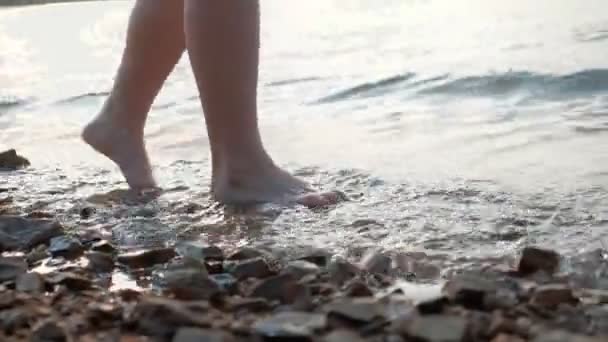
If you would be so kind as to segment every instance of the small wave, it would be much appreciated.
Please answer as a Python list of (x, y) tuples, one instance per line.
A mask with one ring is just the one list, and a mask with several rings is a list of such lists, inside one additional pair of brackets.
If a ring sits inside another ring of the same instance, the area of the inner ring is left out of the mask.
[(109, 95), (111, 93), (108, 91), (104, 91), (102, 92), (91, 92), (77, 95), (73, 96), (57, 101), (57, 103), (71, 103), (85, 99), (91, 98), (104, 97)]
[(382, 94), (385, 88), (407, 81), (415, 77), (415, 73), (405, 73), (407, 74), (398, 75), (382, 79), (377, 81), (364, 83), (338, 92), (334, 94), (324, 97), (315, 101), (315, 103), (325, 103), (354, 98), (355, 97), (367, 97)]
[(19, 98), (10, 96), (6, 97), (4, 97), (0, 96), (0, 113), (5, 110), (11, 109), (17, 107), (25, 105), (31, 102), (32, 100), (33, 99)]
[(309, 82), (314, 81), (320, 80), (320, 78), (316, 77), (306, 77), (304, 78), (298, 78), (275, 81), (267, 83), (266, 86), (271, 87), (289, 85), (297, 83)]
[(471, 96), (506, 96), (524, 92), (539, 97), (549, 98), (569, 96), (586, 96), (608, 91), (608, 69), (590, 69), (564, 75), (559, 75), (536, 73), (526, 71), (476, 76), (470, 76), (451, 80), (446, 83), (418, 91), (422, 95), (448, 95)]

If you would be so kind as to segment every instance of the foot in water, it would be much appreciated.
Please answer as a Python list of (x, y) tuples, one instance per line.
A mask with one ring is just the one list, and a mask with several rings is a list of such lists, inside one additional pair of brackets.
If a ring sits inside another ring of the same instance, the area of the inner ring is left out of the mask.
[(131, 189), (138, 191), (156, 188), (156, 186), (151, 167), (144, 144), (143, 133), (135, 133), (114, 120), (111, 116), (105, 113), (102, 113), (88, 124), (84, 129), (82, 133), (82, 139), (89, 145), (98, 152), (104, 155), (114, 162), (120, 169)]
[(228, 171), (220, 169), (213, 176), (213, 183), (212, 190), (214, 198), (220, 202), (227, 204), (247, 204), (266, 203), (289, 204), (300, 204), (310, 208), (316, 208), (331, 205), (345, 199), (345, 195), (337, 191), (329, 192), (315, 192), (303, 181), (293, 176), (286, 171), (276, 166), (272, 162), (263, 167), (251, 167), (242, 172)]

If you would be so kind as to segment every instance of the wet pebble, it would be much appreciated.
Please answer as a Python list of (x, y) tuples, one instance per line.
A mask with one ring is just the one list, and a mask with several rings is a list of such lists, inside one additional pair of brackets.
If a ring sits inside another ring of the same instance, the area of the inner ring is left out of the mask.
[(135, 269), (140, 268), (145, 268), (153, 266), (159, 264), (165, 263), (169, 261), (176, 256), (175, 250), (172, 248), (160, 248), (156, 249), (151, 249), (121, 254), (117, 256), (117, 261), (122, 264), (126, 265), (127, 267)]
[(83, 276), (70, 272), (58, 272), (49, 274), (45, 278), (46, 282), (51, 285), (62, 285), (70, 290), (75, 291), (79, 291), (86, 290), (91, 288), (92, 284), (91, 280)]
[(374, 274), (389, 274), (391, 270), (392, 259), (388, 256), (378, 252), (373, 251), (366, 254), (361, 261), (360, 264), (361, 269)]
[(47, 244), (51, 238), (58, 236), (63, 234), (63, 228), (57, 221), (42, 219), (30, 219), (17, 216), (0, 216), (0, 250), (28, 250), (37, 245), (42, 244)]
[(19, 257), (0, 257), (0, 283), (7, 281), (13, 281), (19, 276), (23, 274), (27, 271), (28, 266), (24, 259)]
[(25, 157), (18, 155), (15, 149), (10, 149), (5, 151), (0, 152), (0, 169), (11, 170), (16, 170), (22, 168), (27, 167), (31, 164)]
[(58, 236), (50, 239), (50, 244), (48, 250), (52, 257), (62, 257), (68, 259), (72, 259), (80, 256), (84, 252), (84, 248), (81, 243), (77, 240), (73, 238), (66, 236)]
[(414, 318), (405, 329), (405, 333), (408, 337), (417, 341), (432, 342), (457, 342), (468, 341), (467, 336), (466, 337), (468, 321), (463, 317), (448, 315), (426, 315)]
[(233, 264), (228, 267), (226, 267), (231, 274), (239, 280), (250, 278), (265, 278), (274, 274), (265, 260), (261, 258), (255, 258), (253, 259), (247, 259)]
[(68, 334), (62, 326), (57, 322), (50, 319), (38, 323), (33, 329), (32, 334), (30, 340), (32, 342), (66, 342), (71, 340)]
[(189, 258), (203, 262), (208, 261), (219, 261), (224, 260), (224, 255), (223, 250), (216, 246), (210, 245), (205, 244), (200, 242), (182, 242), (176, 246), (176, 252), (184, 258)]
[(267, 254), (256, 248), (248, 247), (243, 247), (236, 251), (227, 258), (227, 260), (241, 260), (252, 259), (266, 256)]
[(336, 284), (340, 285), (353, 278), (359, 274), (360, 270), (356, 266), (349, 262), (345, 260), (334, 260), (327, 266), (327, 270), (329, 277), (330, 281)]
[(229, 342), (234, 341), (233, 337), (227, 333), (222, 331), (216, 330), (204, 329), (187, 327), (183, 327), (178, 330), (172, 340), (172, 342)]
[(331, 332), (323, 337), (321, 341), (326, 342), (362, 342), (364, 341), (356, 332), (349, 330), (338, 329)]
[(377, 319), (384, 318), (386, 313), (383, 306), (374, 297), (370, 297), (366, 298), (351, 298), (339, 299), (327, 305), (325, 308), (329, 315), (335, 316), (339, 318), (343, 318), (358, 324), (369, 323)]
[(114, 261), (112, 256), (106, 253), (98, 252), (87, 252), (85, 255), (88, 261), (88, 268), (95, 272), (104, 273), (108, 273), (114, 271)]
[(296, 303), (296, 299), (306, 299), (305, 297), (310, 295), (304, 285), (299, 284), (292, 276), (284, 274), (267, 278), (259, 281), (252, 289), (250, 295), (252, 297), (259, 297), (271, 301), (276, 300), (286, 304)]
[(253, 328), (256, 333), (264, 337), (271, 338), (274, 340), (279, 340), (289, 341), (298, 338), (312, 338), (317, 331), (324, 329), (327, 323), (325, 315), (316, 313), (300, 312), (280, 312), (268, 318), (257, 322)]
[(540, 271), (544, 271), (549, 274), (553, 274), (558, 269), (560, 261), (560, 255), (554, 251), (543, 249), (536, 247), (526, 247), (522, 252), (519, 262), (518, 268), (518, 272), (523, 275), (528, 275)]
[(105, 253), (112, 254), (116, 252), (116, 249), (109, 241), (105, 240), (99, 240), (97, 241), (96, 241), (92, 244), (90, 249), (93, 251)]
[(300, 279), (308, 275), (315, 275), (319, 274), (321, 270), (317, 264), (308, 261), (302, 260), (295, 260), (289, 262), (285, 267), (282, 272), (283, 273), (292, 275), (295, 279)]
[(16, 290), (22, 292), (34, 294), (39, 294), (43, 292), (45, 288), (45, 284), (44, 280), (40, 274), (33, 272), (29, 273), (25, 273), (18, 276), (16, 280)]
[(530, 302), (534, 305), (546, 308), (554, 308), (561, 304), (566, 304), (573, 305), (578, 303), (578, 299), (574, 297), (572, 290), (569, 286), (560, 284), (550, 284), (546, 285), (541, 285), (535, 289)]

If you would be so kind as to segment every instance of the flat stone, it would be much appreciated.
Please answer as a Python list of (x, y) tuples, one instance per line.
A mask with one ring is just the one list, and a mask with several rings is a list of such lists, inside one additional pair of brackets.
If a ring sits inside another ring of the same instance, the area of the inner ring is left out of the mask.
[(558, 284), (550, 284), (546, 285), (543, 285), (536, 287), (530, 301), (534, 305), (547, 308), (554, 308), (561, 304), (565, 304), (574, 305), (578, 302), (578, 298), (574, 297), (572, 289), (566, 285)]
[(413, 319), (407, 327), (405, 332), (407, 336), (417, 341), (434, 342), (457, 342), (468, 341), (467, 336), (467, 326), (468, 324), (465, 318), (457, 316), (443, 315), (425, 315)]
[(58, 222), (44, 219), (29, 219), (17, 216), (0, 216), (0, 250), (26, 250), (40, 244), (46, 244), (52, 238), (63, 234), (63, 228)]
[(24, 273), (18, 276), (16, 280), (16, 290), (22, 292), (34, 294), (38, 294), (42, 293), (45, 289), (45, 284), (44, 280), (40, 274), (33, 272), (31, 273)]
[(468, 275), (464, 274), (456, 277), (445, 284), (443, 291), (452, 302), (462, 305), (466, 308), (480, 310), (484, 308), (486, 295), (488, 293), (496, 292), (497, 288), (496, 283), (484, 278), (480, 275)]
[(42, 342), (59, 341), (64, 342), (71, 341), (67, 333), (63, 327), (59, 323), (49, 319), (41, 322), (32, 328), (32, 333), (30, 339), (31, 342)]
[(283, 273), (291, 274), (293, 276), (297, 279), (300, 279), (306, 276), (311, 275), (316, 275), (320, 273), (320, 269), (318, 265), (314, 263), (308, 261), (302, 260), (295, 260), (289, 262), (285, 267), (282, 272)]
[(223, 251), (219, 247), (198, 242), (194, 241), (190, 241), (188, 242), (182, 242), (176, 246), (176, 252), (184, 258), (189, 258), (203, 262), (208, 261), (219, 261), (224, 260), (224, 255)]
[(85, 255), (88, 261), (88, 268), (96, 272), (103, 273), (108, 273), (114, 271), (114, 261), (111, 255), (106, 253), (101, 252), (97, 252), (87, 252)]
[(231, 311), (235, 312), (240, 310), (244, 310), (252, 312), (256, 312), (267, 311), (271, 309), (271, 306), (267, 300), (262, 298), (249, 298), (235, 297), (231, 297), (228, 301), (228, 305)]
[(525, 247), (519, 260), (518, 271), (521, 275), (528, 275), (540, 271), (544, 271), (550, 274), (552, 274), (558, 269), (560, 261), (560, 256), (557, 252), (536, 247)]
[(503, 334), (501, 333), (492, 339), (491, 342), (525, 342), (525, 340), (515, 335)]
[(258, 249), (250, 247), (243, 247), (238, 250), (232, 254), (226, 259), (229, 260), (243, 260), (256, 258), (261, 257), (263, 257), (267, 254)]
[(153, 266), (159, 264), (165, 263), (169, 261), (176, 256), (176, 254), (173, 248), (160, 248), (154, 249), (144, 250), (133, 252), (121, 254), (117, 257), (117, 261), (122, 264), (126, 265), (127, 267), (135, 269), (140, 268), (145, 268)]
[(316, 313), (298, 312), (280, 312), (266, 319), (259, 321), (254, 324), (253, 329), (256, 333), (264, 337), (271, 338), (311, 338), (316, 332), (325, 328), (327, 323), (325, 315)]
[(179, 328), (173, 337), (172, 342), (228, 342), (235, 341), (233, 337), (225, 332), (217, 330), (204, 329), (187, 327)]
[(70, 272), (59, 272), (50, 274), (45, 277), (47, 283), (54, 285), (62, 285), (73, 291), (79, 291), (86, 290), (91, 288), (92, 284), (91, 280), (80, 275)]
[(329, 262), (332, 256), (330, 253), (325, 250), (316, 248), (311, 248), (306, 251), (302, 253), (297, 259), (310, 262), (320, 267), (325, 267)]
[(341, 330), (336, 330), (331, 332), (322, 338), (321, 342), (361, 342), (365, 341), (360, 337), (360, 335), (350, 330), (345, 330), (339, 329)]
[(141, 334), (165, 338), (172, 336), (180, 327), (193, 327), (206, 328), (210, 327), (211, 323), (205, 316), (192, 310), (183, 302), (169, 299), (157, 298), (144, 298), (135, 305), (128, 320), (133, 323), (137, 331)]
[(19, 276), (27, 271), (27, 264), (23, 258), (17, 257), (4, 257), (0, 256), (0, 283), (7, 281), (13, 281)]
[(588, 337), (588, 336), (572, 334), (568, 332), (564, 331), (555, 330), (553, 331), (547, 331), (540, 334), (530, 341), (535, 342), (594, 342), (607, 341), (608, 336)]
[(73, 238), (66, 236), (58, 236), (54, 237), (50, 240), (50, 244), (48, 250), (53, 257), (62, 257), (68, 259), (72, 259), (78, 257), (83, 254), (84, 248), (81, 243), (77, 240)]
[(212, 298), (213, 296), (222, 292), (222, 290), (217, 282), (209, 278), (208, 274), (203, 269), (197, 268), (175, 268), (162, 272), (162, 277), (158, 280), (157, 285), (163, 288), (178, 298), (188, 300), (199, 299), (199, 300)]
[(338, 316), (336, 317), (347, 319), (356, 323), (369, 323), (375, 320), (384, 318), (386, 314), (384, 306), (379, 303), (377, 299), (369, 297), (364, 297), (360, 298), (348, 298), (338, 299), (326, 305), (325, 310), (329, 315)]
[(265, 278), (274, 274), (265, 260), (261, 258), (254, 258), (252, 259), (247, 259), (228, 266), (225, 266), (231, 274), (239, 280), (250, 278)]
[(16, 149), (9, 149), (0, 153), (0, 169), (9, 170), (16, 170), (22, 168), (27, 167), (31, 164), (27, 159), (17, 154)]
[(378, 252), (370, 252), (365, 255), (360, 263), (360, 268), (374, 274), (381, 274), (386, 275), (390, 273), (391, 269), (392, 260), (390, 257)]
[(360, 272), (359, 268), (345, 260), (334, 260), (327, 266), (327, 270), (329, 275), (329, 280), (333, 283), (340, 285), (344, 284), (347, 281), (357, 276)]
[(283, 274), (264, 279), (258, 282), (252, 289), (250, 295), (252, 297), (259, 297), (270, 301), (277, 300), (284, 304), (290, 304), (295, 303), (299, 296), (303, 298), (310, 295), (306, 287), (300, 284), (291, 275)]
[(112, 254), (116, 252), (116, 249), (109, 241), (105, 240), (98, 240), (100, 241), (95, 241), (91, 246), (91, 250), (93, 251), (105, 253)]

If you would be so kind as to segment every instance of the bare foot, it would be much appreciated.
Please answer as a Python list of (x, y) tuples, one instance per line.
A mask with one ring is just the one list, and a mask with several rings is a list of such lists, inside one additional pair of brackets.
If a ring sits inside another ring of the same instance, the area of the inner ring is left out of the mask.
[(156, 187), (144, 143), (143, 134), (137, 134), (122, 126), (107, 115), (101, 114), (87, 125), (82, 132), (82, 139), (94, 149), (98, 152), (104, 155), (117, 164), (130, 187), (135, 190), (142, 190)]
[(341, 192), (315, 192), (303, 181), (293, 176), (286, 171), (274, 166), (260, 168), (253, 167), (246, 172), (238, 173), (219, 172), (214, 176), (212, 193), (215, 199), (226, 204), (241, 204), (270, 203), (290, 204), (297, 203), (312, 208), (320, 207), (334, 204), (346, 198)]

